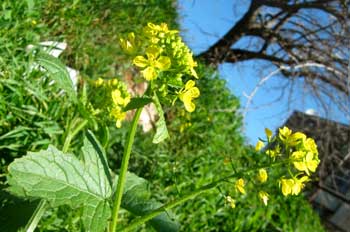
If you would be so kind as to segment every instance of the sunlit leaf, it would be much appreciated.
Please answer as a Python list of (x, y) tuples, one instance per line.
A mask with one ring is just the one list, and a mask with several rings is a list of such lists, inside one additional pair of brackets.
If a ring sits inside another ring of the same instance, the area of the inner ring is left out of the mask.
[(67, 70), (66, 66), (57, 58), (48, 54), (42, 52), (38, 54), (36, 58), (36, 62), (41, 66), (48, 71), (50, 77), (54, 80), (56, 84), (66, 92), (71, 99), (71, 100), (76, 102), (77, 100), (76, 92), (75, 92), (72, 81)]
[(169, 138), (168, 130), (167, 129), (166, 122), (164, 117), (164, 113), (162, 107), (156, 94), (154, 94), (153, 101), (156, 107), (159, 117), (158, 121), (156, 123), (156, 134), (155, 134), (152, 142), (155, 143), (159, 143), (163, 141), (168, 138)]
[(111, 197), (111, 188), (108, 176), (104, 162), (98, 151), (95, 151), (97, 144), (92, 144), (93, 136), (84, 140), (83, 155), (85, 164), (80, 161), (72, 154), (65, 154), (51, 145), (47, 150), (36, 152), (30, 152), (25, 156), (16, 160), (9, 165), (9, 169), (8, 181), (10, 185), (9, 191), (16, 195), (20, 195), (32, 198), (41, 198), (47, 200), (52, 206), (67, 205), (71, 206), (72, 208), (83, 207), (83, 215), (82, 219), (86, 231), (104, 231), (107, 221), (110, 216), (111, 211), (108, 199)]

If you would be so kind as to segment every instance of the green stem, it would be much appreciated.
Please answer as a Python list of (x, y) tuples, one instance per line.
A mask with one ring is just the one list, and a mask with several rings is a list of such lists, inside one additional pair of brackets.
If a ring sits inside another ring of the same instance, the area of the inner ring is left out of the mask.
[[(27, 232), (33, 232), (37, 226), (45, 211), (47, 207), (47, 201), (45, 200), (40, 200), (40, 201), (38, 205), (30, 219), (26, 225), (25, 230)], [(68, 134), (65, 140), (63, 148), (63, 153), (66, 153), (68, 150), (71, 142), (74, 137), (78, 134), (80, 130), (84, 128), (88, 121), (87, 120), (83, 120), (76, 126), (73, 132)]]
[(27, 232), (33, 232), (37, 226), (37, 225), (44, 213), (46, 209), (47, 202), (45, 200), (41, 200), (38, 205), (30, 219), (27, 224), (24, 230)]
[(242, 176), (243, 173), (260, 170), (258, 169), (262, 168), (266, 168), (276, 166), (278, 166), (287, 163), (285, 162), (279, 162), (272, 165), (255, 167), (240, 171), (222, 178), (218, 180), (212, 182), (190, 193), (185, 195), (178, 199), (168, 203), (157, 209), (153, 211), (148, 214), (136, 219), (130, 224), (126, 227), (121, 230), (121, 232), (124, 232), (131, 231), (148, 221), (162, 213), (175, 207), (197, 196), (218, 186), (221, 182), (226, 181), (229, 179), (238, 177)]
[(143, 107), (141, 107), (137, 109), (134, 117), (132, 123), (127, 139), (123, 154), (121, 167), (118, 179), (117, 189), (115, 194), (115, 198), (113, 206), (112, 216), (112, 220), (110, 226), (110, 232), (112, 232), (116, 231), (118, 218), (118, 213), (120, 208), (123, 192), (126, 177), (128, 166), (131, 151), (137, 127), (137, 124), (141, 114)]
[[(88, 120), (84, 120), (80, 122), (71, 133), (68, 134), (65, 140), (62, 151), (64, 152), (62, 153), (66, 153), (68, 150), (71, 142), (74, 137), (78, 134), (81, 129), (83, 129), (88, 122)], [(77, 119), (77, 122), (73, 122), (78, 124), (78, 120), (81, 120), (79, 119)]]

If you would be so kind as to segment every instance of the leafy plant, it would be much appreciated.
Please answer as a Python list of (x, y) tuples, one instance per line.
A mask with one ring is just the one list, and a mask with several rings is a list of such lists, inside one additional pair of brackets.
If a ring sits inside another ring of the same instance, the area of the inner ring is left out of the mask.
[[(82, 148), (82, 162), (70, 153), (66, 154), (51, 146), (46, 150), (38, 152), (30, 152), (25, 156), (12, 162), (9, 169), (8, 181), (11, 187), (8, 190), (17, 196), (43, 199), (49, 203), (53, 208), (62, 205), (67, 205), (74, 209), (81, 207), (82, 211), (81, 220), (82, 220), (86, 231), (104, 231), (111, 213), (112, 179), (105, 155), (98, 142), (90, 132), (84, 140), (84, 145)], [(133, 174), (128, 174), (127, 179), (127, 183), (124, 194), (123, 207), (138, 215), (142, 215), (159, 207), (160, 203), (155, 201), (148, 201), (149, 195), (147, 192), (147, 182)], [(165, 213), (158, 216), (150, 223), (160, 230), (169, 231), (177, 231), (178, 225)]]

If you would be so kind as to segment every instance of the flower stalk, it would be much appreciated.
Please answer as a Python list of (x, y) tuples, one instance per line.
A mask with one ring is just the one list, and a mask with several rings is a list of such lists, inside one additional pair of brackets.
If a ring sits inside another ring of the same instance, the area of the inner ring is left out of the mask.
[(116, 231), (118, 219), (118, 214), (120, 207), (124, 188), (129, 161), (132, 147), (133, 144), (136, 131), (138, 122), (142, 111), (143, 107), (141, 107), (136, 110), (132, 123), (127, 139), (123, 154), (121, 167), (118, 180), (117, 189), (115, 194), (112, 215), (112, 220), (110, 224), (109, 231), (112, 232)]

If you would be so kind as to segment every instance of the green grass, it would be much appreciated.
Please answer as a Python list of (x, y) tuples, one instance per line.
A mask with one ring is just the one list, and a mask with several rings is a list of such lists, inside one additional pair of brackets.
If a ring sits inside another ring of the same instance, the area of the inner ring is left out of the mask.
[(62, 62), (78, 70), (85, 80), (101, 77), (108, 78), (122, 77), (128, 63), (119, 46), (119, 38), (131, 31), (139, 31), (148, 21), (157, 22), (166, 22), (174, 26), (176, 13), (171, 1), (125, 1), (121, 0), (115, 1), (53, 1), (40, 0), (16, 1), (6, 0), (1, 3), (0, 26), (0, 87), (1, 91), (0, 100), (0, 157), (3, 168), (15, 157), (23, 155), (27, 150), (36, 150), (44, 147), (51, 143), (57, 144), (62, 142), (64, 136), (63, 132), (68, 126), (67, 120), (74, 118), (76, 109), (70, 109), (71, 104), (59, 95), (59, 89), (54, 85), (50, 85), (48, 80), (43, 78), (43, 73), (37, 72), (29, 72), (30, 67), (33, 63), (33, 56), (25, 50), (29, 44), (36, 45), (42, 41), (50, 40), (68, 42), (68, 48), (61, 56)]

